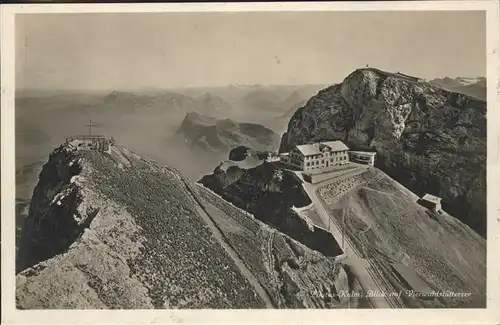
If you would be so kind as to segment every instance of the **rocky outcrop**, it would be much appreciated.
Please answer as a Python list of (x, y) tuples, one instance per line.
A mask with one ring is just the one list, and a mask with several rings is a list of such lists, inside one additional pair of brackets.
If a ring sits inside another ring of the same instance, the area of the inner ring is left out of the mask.
[(218, 166), (212, 174), (204, 176), (199, 182), (219, 195), (224, 199), (245, 210), (255, 215), (256, 218), (274, 227), (310, 248), (327, 256), (336, 256), (343, 253), (334, 237), (327, 231), (311, 224), (293, 210), (293, 207), (301, 207), (311, 204), (310, 199), (304, 191), (299, 181), (294, 174), (280, 169), (273, 163), (264, 162), (252, 168), (243, 169), (236, 166), (225, 170)]
[(444, 90), (416, 78), (382, 71), (377, 69), (368, 68), (355, 70), (340, 84), (323, 89), (296, 112), (289, 122), (287, 131), (281, 139), (280, 152), (287, 151), (295, 145), (311, 141), (344, 140), (352, 149), (374, 149), (378, 152), (376, 165), (399, 182), (419, 195), (427, 192), (442, 197), (444, 209), (469, 225), (485, 237), (486, 209), (485, 167), (486, 159), (486, 102), (465, 95)]
[(271, 130), (259, 124), (247, 123), (240, 123), (230, 119), (219, 119), (194, 112), (190, 112), (185, 117), (180, 127), (176, 132), (176, 136), (180, 138), (190, 147), (194, 149), (200, 149), (209, 152), (227, 153), (233, 148), (243, 145), (258, 151), (275, 150), (279, 143), (279, 136)]
[(222, 162), (214, 169), (212, 174), (203, 176), (200, 182), (206, 185), (210, 184), (209, 188), (214, 189), (224, 188), (228, 186), (234, 182), (239, 180), (247, 170), (254, 168), (262, 164), (264, 161), (260, 159), (255, 155), (246, 156), (246, 158), (241, 160), (237, 160), (231, 159), (232, 156), (234, 159), (234, 151), (231, 151), (229, 160), (226, 160)]
[(124, 148), (114, 147), (107, 153), (76, 148), (69, 144), (60, 147), (51, 154), (40, 175), (23, 229), (16, 281), (16, 304), (19, 309), (59, 309), (206, 308), (288, 308), (292, 307), (315, 308), (344, 307), (351, 303), (337, 293), (344, 291), (361, 290), (355, 279), (346, 273), (339, 261), (311, 250), (236, 208), (207, 190), (196, 186), (175, 170), (134, 154)]
[(247, 159), (247, 157), (256, 155), (256, 152), (250, 148), (243, 146), (239, 146), (234, 148), (229, 152), (229, 160), (236, 161), (242, 161), (246, 159)]
[(17, 263), (19, 269), (23, 269), (60, 252), (66, 249), (83, 231), (96, 212), (86, 205), (81, 205), (83, 193), (78, 189), (78, 177), (82, 168), (77, 159), (72, 159), (64, 152), (66, 148), (59, 148), (50, 155), (48, 162), (44, 165), (39, 177), (39, 182), (33, 193), (28, 216), (25, 220), (21, 237), (21, 248)]

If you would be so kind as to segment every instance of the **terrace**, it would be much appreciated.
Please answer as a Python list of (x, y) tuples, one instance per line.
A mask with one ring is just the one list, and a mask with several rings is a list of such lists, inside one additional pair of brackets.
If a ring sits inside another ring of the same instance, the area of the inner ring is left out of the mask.
[(94, 150), (102, 152), (108, 151), (115, 142), (114, 138), (108, 138), (102, 135), (74, 135), (65, 139), (66, 144), (72, 145), (74, 147), (78, 149), (83, 149)]

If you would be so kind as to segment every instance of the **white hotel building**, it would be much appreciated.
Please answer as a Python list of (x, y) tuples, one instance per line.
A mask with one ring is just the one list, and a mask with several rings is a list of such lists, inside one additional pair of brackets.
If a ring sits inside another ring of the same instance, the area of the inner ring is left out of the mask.
[(332, 166), (345, 164), (349, 163), (348, 148), (342, 141), (327, 141), (329, 142), (324, 142), (301, 145), (296, 146), (287, 153), (280, 154), (280, 161), (284, 164), (290, 165), (304, 171), (309, 171), (326, 168)]

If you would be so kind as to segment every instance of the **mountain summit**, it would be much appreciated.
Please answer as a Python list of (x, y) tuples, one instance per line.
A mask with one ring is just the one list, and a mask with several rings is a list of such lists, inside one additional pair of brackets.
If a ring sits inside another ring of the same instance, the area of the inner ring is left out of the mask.
[(337, 258), (322, 255), (262, 223), (203, 187), (196, 185), (177, 171), (135, 154), (124, 148), (113, 146), (106, 152), (82, 149), (71, 143), (55, 149), (42, 169), (22, 232), (16, 287), (17, 307), (23, 309), (111, 308), (115, 309), (184, 308), (328, 308), (356, 306), (358, 299), (351, 299), (337, 295), (339, 291), (360, 292), (359, 282), (345, 271)]
[(356, 70), (345, 78), (342, 83), (324, 89), (297, 110), (289, 122), (287, 131), (282, 138), (280, 151), (287, 151), (294, 146), (312, 141), (321, 141), (341, 139), (353, 149), (368, 149), (377, 151), (377, 166), (418, 195), (432, 193), (443, 198), (443, 206), (446, 211), (463, 221), (485, 237), (486, 230), (486, 103), (473, 97), (445, 90), (418, 78), (371, 68)]

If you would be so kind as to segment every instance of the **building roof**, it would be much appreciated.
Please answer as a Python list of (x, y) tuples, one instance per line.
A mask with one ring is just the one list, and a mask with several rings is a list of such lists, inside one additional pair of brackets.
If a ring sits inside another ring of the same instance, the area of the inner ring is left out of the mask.
[(328, 146), (334, 151), (342, 151), (350, 149), (341, 141), (336, 140), (338, 141), (334, 141), (320, 142), (323, 144)]
[(436, 204), (440, 204), (441, 198), (438, 197), (427, 193), (422, 198), (422, 199)]
[(376, 152), (359, 151), (358, 151), (351, 151), (349, 152), (361, 155), (365, 155), (374, 156), (376, 155)]
[(320, 144), (328, 147), (333, 151), (342, 151), (350, 149), (341, 141), (328, 141), (326, 142), (314, 143), (310, 144), (298, 145), (295, 147), (305, 156), (309, 156), (314, 155), (321, 154)]
[(319, 154), (321, 154), (317, 145), (313, 144), (306, 144), (304, 145), (297, 145), (296, 148), (305, 156), (309, 156)]

